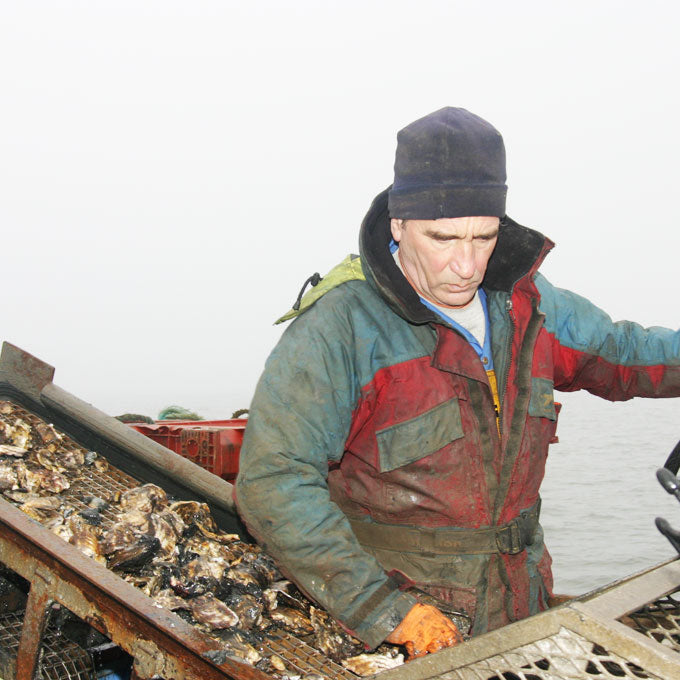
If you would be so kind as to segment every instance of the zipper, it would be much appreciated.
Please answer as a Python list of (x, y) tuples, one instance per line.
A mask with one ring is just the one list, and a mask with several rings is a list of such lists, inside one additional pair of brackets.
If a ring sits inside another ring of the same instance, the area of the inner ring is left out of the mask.
[[(515, 322), (516, 320), (514, 312), (512, 300), (509, 296), (505, 304), (506, 311), (510, 320), (511, 330), (508, 341), (508, 360), (507, 360), (503, 375), (503, 391), (499, 401), (502, 405), (505, 401), (505, 393), (506, 395), (512, 356), (512, 341), (515, 331)], [(503, 413), (501, 409), (500, 418), (500, 428), (503, 432)]]

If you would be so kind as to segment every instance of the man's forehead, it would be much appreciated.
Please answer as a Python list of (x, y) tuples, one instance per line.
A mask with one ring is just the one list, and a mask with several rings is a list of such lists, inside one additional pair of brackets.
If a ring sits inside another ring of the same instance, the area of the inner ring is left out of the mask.
[(443, 218), (432, 220), (424, 220), (410, 219), (401, 223), (405, 226), (410, 225), (423, 233), (466, 234), (471, 232), (474, 234), (487, 234), (498, 230), (500, 219), (494, 216), (471, 216), (469, 217)]

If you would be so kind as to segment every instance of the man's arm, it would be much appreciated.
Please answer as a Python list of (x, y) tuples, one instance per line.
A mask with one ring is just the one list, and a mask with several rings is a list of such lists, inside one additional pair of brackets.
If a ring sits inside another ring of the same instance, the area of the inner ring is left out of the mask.
[(371, 647), (375, 647), (387, 637), (416, 603), (415, 598), (399, 590), (397, 583), (389, 579), (376, 560), (360, 547), (344, 515), (330, 499), (327, 483), (328, 464), (341, 459), (359, 389), (355, 383), (354, 346), (350, 319), (339, 317), (330, 304), (317, 304), (289, 327), (272, 353), (256, 390), (241, 452), (240, 471), (236, 484), (237, 506), (247, 526), (263, 547), (303, 590)]
[(613, 322), (607, 314), (584, 298), (571, 292), (552, 286), (542, 275), (538, 275), (535, 281), (541, 295), (541, 309), (546, 315), (545, 328), (553, 338), (555, 372), (554, 383), (556, 389), (567, 391), (585, 389), (596, 395), (612, 401), (626, 400), (635, 397), (680, 397), (680, 331), (657, 327), (646, 328), (629, 321)]

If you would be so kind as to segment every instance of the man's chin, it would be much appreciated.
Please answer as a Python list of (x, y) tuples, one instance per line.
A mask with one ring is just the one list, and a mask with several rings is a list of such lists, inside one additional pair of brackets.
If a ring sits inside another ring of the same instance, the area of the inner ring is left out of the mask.
[(474, 289), (462, 291), (454, 293), (449, 292), (443, 293), (437, 298), (438, 304), (448, 307), (457, 308), (462, 308), (468, 305), (473, 299), (477, 290), (476, 287)]

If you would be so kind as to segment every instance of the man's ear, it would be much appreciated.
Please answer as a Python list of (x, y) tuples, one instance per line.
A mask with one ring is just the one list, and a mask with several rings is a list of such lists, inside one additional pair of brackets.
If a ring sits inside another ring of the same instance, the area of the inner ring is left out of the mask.
[(403, 227), (404, 229), (403, 221), (402, 219), (392, 218), (390, 224), (392, 236), (395, 242), (399, 243), (402, 237)]

